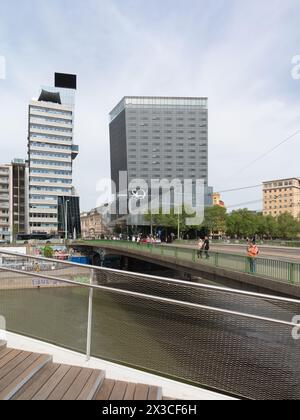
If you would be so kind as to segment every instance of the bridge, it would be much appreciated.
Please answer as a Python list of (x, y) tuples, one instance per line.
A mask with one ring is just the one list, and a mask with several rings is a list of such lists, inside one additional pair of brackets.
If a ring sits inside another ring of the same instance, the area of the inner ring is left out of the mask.
[[(29, 337), (86, 355), (88, 360), (92, 357), (156, 375), (163, 381), (167, 378), (182, 384), (187, 383), (199, 389), (199, 396), (206, 390), (239, 398), (254, 399), (300, 399), (300, 355), (299, 326), (294, 317), (300, 313), (300, 304), (299, 300), (196, 283), (72, 263), (0, 251), (0, 301), (1, 315), (5, 318), (7, 331), (25, 337)], [(36, 268), (44, 264), (46, 269), (41, 271)]]
[(126, 241), (86, 241), (73, 244), (74, 247), (82, 252), (86, 252), (90, 254), (97, 253), (99, 249), (104, 250), (108, 254), (115, 254), (133, 258), (159, 265), (213, 281), (228, 287), (243, 289), (251, 288), (251, 290), (263, 293), (270, 293), (298, 298), (300, 298), (300, 262), (276, 258), (262, 257), (256, 259), (256, 263), (255, 272), (251, 272), (251, 267), (249, 259), (246, 255), (224, 252), (210, 252), (208, 260), (203, 253), (202, 258), (198, 258), (196, 247), (192, 248), (180, 246), (175, 246), (147, 244), (142, 244)]

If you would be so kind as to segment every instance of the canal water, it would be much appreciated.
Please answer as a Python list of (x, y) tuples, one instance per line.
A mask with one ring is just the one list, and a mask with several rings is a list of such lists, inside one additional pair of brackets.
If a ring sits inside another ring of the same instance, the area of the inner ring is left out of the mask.
[[(287, 399), (300, 398), (300, 342), (292, 339), (290, 332), (286, 327), (230, 316), (166, 303), (162, 304), (154, 301), (135, 297), (127, 297), (114, 293), (102, 291), (95, 291), (93, 301), (92, 355), (107, 360), (217, 390), (225, 391), (233, 395), (257, 399), (262, 398)], [(6, 318), (7, 330), (84, 353), (86, 349), (88, 303), (88, 290), (83, 287), (68, 287), (47, 289), (0, 290), (0, 314)], [(162, 268), (144, 265), (145, 274), (160, 275), (164, 277), (181, 278), (182, 274)], [(217, 296), (210, 295), (203, 304), (209, 304), (213, 298), (217, 304)], [(172, 297), (176, 297), (177, 291), (164, 289)], [(198, 297), (190, 293), (189, 298), (197, 302)], [(238, 304), (230, 301), (228, 305)]]

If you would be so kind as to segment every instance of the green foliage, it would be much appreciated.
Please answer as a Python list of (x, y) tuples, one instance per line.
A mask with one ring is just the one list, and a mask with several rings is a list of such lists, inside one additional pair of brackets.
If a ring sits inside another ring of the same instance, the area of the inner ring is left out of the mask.
[(53, 258), (54, 254), (54, 251), (52, 247), (50, 246), (46, 246), (43, 250), (43, 254), (45, 258)]
[(212, 206), (214, 207), (209, 207), (205, 209), (205, 216), (204, 221), (202, 225), (203, 228), (209, 232), (214, 233), (225, 232), (226, 228), (226, 213), (227, 213), (226, 209), (219, 206)]
[[(256, 235), (262, 238), (272, 239), (276, 238), (285, 239), (290, 239), (297, 238), (300, 232), (300, 222), (295, 219), (288, 213), (283, 214), (276, 218), (269, 215), (265, 217), (262, 213), (258, 213), (245, 209), (236, 210), (228, 215), (226, 209), (219, 206), (205, 208), (205, 216), (204, 221), (201, 226), (194, 226), (195, 230), (203, 230), (210, 234), (222, 232), (228, 236), (240, 238), (252, 237)], [(177, 229), (178, 225), (178, 210), (172, 208), (170, 214), (164, 215), (161, 208), (157, 214), (147, 213), (146, 218), (147, 222), (152, 222), (153, 226), (162, 226), (168, 228)], [(184, 211), (179, 216), (180, 230), (182, 233), (190, 231), (191, 227), (186, 225), (186, 217), (192, 217)]]
[(258, 226), (258, 215), (246, 209), (241, 209), (233, 212), (227, 216), (226, 224), (227, 228), (227, 233), (229, 236), (248, 237), (253, 236), (257, 234)]
[(287, 239), (292, 239), (296, 237), (299, 234), (300, 230), (300, 225), (298, 221), (293, 218), (293, 216), (288, 213), (284, 213), (277, 218), (278, 230), (278, 235), (280, 238)]

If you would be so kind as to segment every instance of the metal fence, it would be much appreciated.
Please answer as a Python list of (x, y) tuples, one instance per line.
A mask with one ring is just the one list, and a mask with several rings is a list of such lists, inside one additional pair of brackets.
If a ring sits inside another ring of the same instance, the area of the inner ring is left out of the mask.
[[(300, 285), (300, 263), (287, 261), (278, 259), (264, 258), (259, 257), (254, 259), (249, 258), (245, 255), (234, 254), (210, 251), (207, 256), (204, 251), (199, 254), (195, 245), (195, 249), (186, 248), (177, 246), (168, 246), (152, 244), (142, 244), (126, 241), (89, 241), (84, 243), (102, 247), (111, 246), (115, 248), (119, 248), (129, 250), (133, 250), (139, 253), (148, 253), (173, 258), (177, 260), (183, 260), (215, 267), (264, 277), (291, 284)], [(251, 260), (255, 262), (253, 264)]]
[[(7, 330), (80, 352), (114, 362), (236, 396), (253, 399), (300, 399), (300, 341), (296, 339), (300, 327), (294, 320), (295, 315), (300, 315), (300, 301), (194, 283), (65, 262), (60, 262), (60, 271), (31, 272), (0, 265), (0, 315), (6, 317)], [(0, 262), (9, 256), (24, 264), (58, 264), (53, 260), (0, 252)]]

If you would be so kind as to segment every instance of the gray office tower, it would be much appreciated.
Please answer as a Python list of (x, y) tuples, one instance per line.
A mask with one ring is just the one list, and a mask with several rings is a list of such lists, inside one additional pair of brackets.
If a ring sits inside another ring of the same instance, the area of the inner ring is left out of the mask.
[[(111, 176), (117, 187), (117, 191), (123, 193), (122, 188), (119, 184), (119, 172), (128, 171), (128, 184), (134, 179), (145, 179), (149, 184), (151, 179), (166, 179), (170, 181), (176, 179), (190, 179), (194, 180), (203, 179), (206, 187), (206, 205), (210, 204), (210, 194), (213, 190), (208, 187), (208, 102), (207, 98), (161, 97), (125, 97), (113, 110), (110, 115)], [(121, 212), (117, 212), (119, 217), (122, 216)]]

